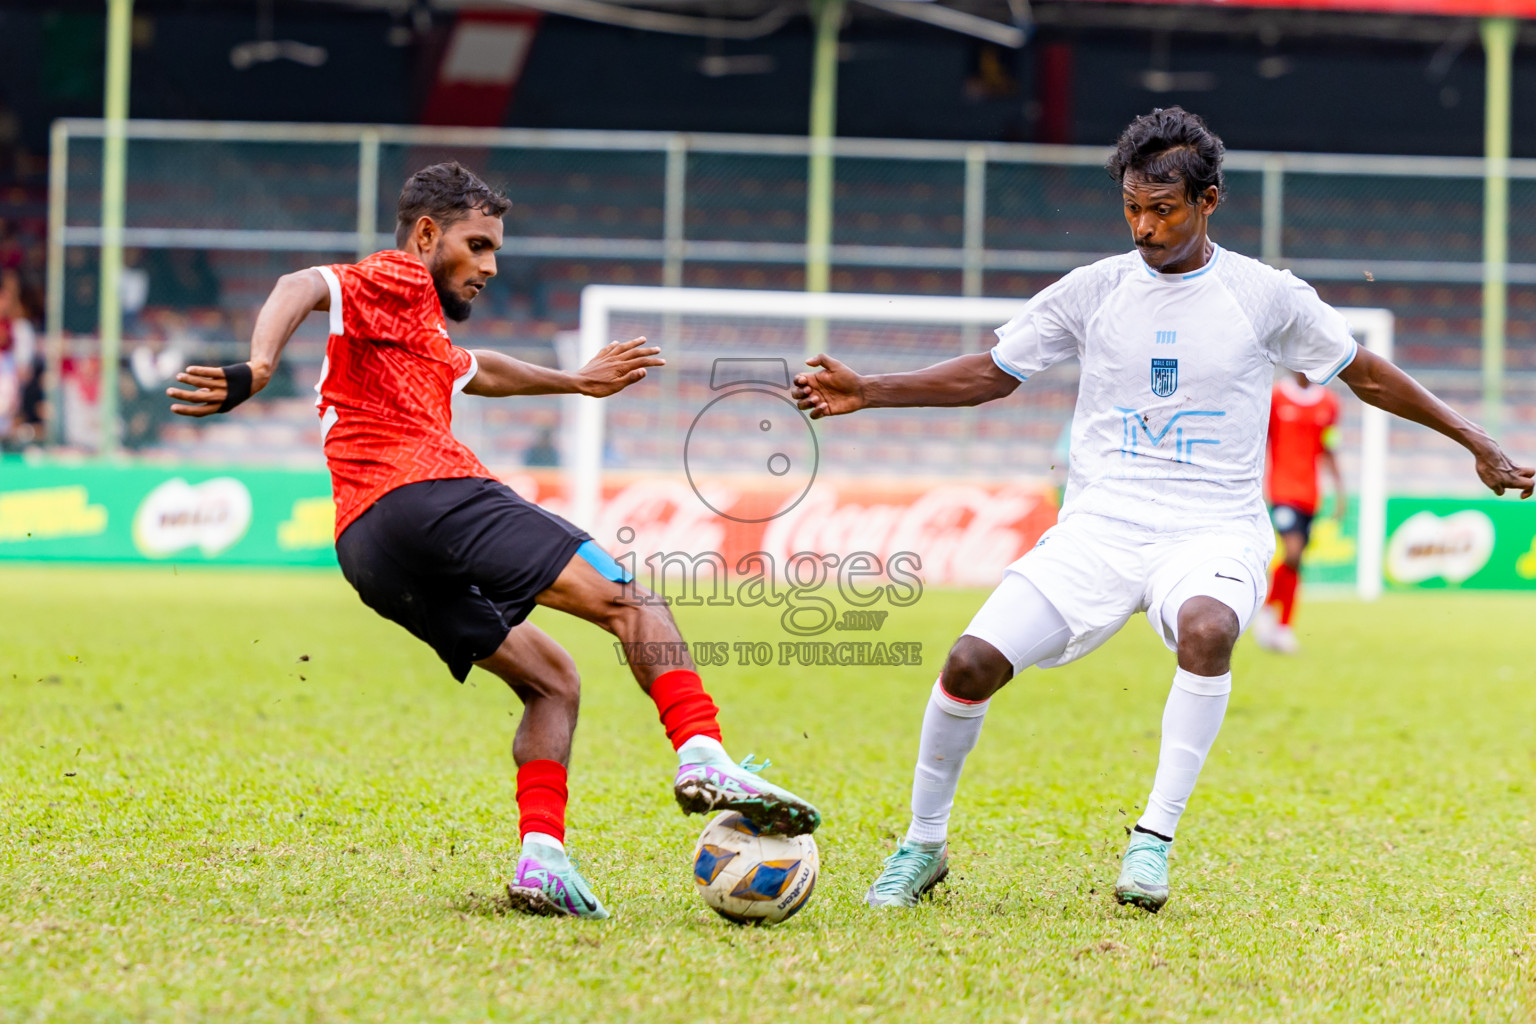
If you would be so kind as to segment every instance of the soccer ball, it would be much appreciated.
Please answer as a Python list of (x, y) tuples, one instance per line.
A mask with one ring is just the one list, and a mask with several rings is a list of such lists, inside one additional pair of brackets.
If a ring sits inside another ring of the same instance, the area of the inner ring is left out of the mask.
[(703, 831), (694, 850), (693, 873), (698, 892), (706, 904), (722, 916), (736, 923), (761, 924), (781, 922), (796, 913), (808, 902), (819, 872), (819, 854), (814, 840), (809, 834), (792, 837), (763, 833), (737, 811), (725, 811), (714, 818)]

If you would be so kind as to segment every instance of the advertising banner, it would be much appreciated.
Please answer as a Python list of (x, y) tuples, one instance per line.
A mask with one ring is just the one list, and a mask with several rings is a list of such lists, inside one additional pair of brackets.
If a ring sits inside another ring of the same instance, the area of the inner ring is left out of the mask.
[[(1056, 491), (1044, 481), (890, 480), (818, 480), (810, 488), (791, 482), (777, 488), (754, 477), (691, 480), (678, 475), (608, 473), (596, 522), (586, 526), (602, 546), (624, 561), (644, 584), (687, 569), (680, 560), (715, 556), (735, 574), (742, 559), (757, 552), (781, 568), (807, 552), (843, 560), (856, 553), (871, 556), (862, 568), (880, 575), (895, 557), (927, 585), (992, 587), (1008, 564), (1028, 550), (1057, 517)], [(334, 566), (334, 514), (326, 472), (0, 459), (0, 560), (205, 563), (239, 566)], [(1386, 584), (1393, 588), (1536, 590), (1536, 501), (1454, 498), (1391, 498), (1387, 508)], [(1307, 584), (1344, 587), (1354, 583), (1357, 554), (1355, 509), (1338, 523), (1324, 507), (1314, 524), (1305, 564)], [(510, 470), (502, 476), (518, 493), (560, 514), (568, 513), (566, 477), (560, 470)]]
[(68, 462), (31, 462), (11, 457), (0, 461), (0, 559), (200, 563), (309, 566), (334, 565), (333, 512), (328, 474), (321, 472)]
[[(917, 557), (905, 567), (931, 585), (988, 586), (1056, 520), (1055, 491), (1045, 482), (891, 481), (817, 481), (813, 488), (792, 483), (776, 488), (756, 478), (691, 479), (653, 474), (608, 474), (596, 524), (585, 524), (602, 546), (629, 563), (643, 583), (653, 571), (665, 576), (667, 555), (718, 555), (733, 571), (744, 556), (761, 551), (781, 567), (805, 551), (837, 557), (866, 552), (883, 566), (898, 553)], [(335, 564), (329, 476), (324, 472), (9, 460), (0, 462), (0, 560), (210, 563), (231, 565), (322, 566)], [(558, 470), (512, 470), (502, 476), (519, 494), (560, 514), (568, 513), (566, 476)]]
[(1387, 508), (1387, 541), (1384, 564), (1387, 585), (1394, 588), (1536, 590), (1536, 502), (1493, 499), (1390, 498)]
[[(1322, 588), (1336, 592), (1353, 592), (1356, 584), (1358, 551), (1358, 517), (1356, 503), (1348, 502), (1342, 522), (1334, 513), (1334, 499), (1330, 494), (1324, 500), (1313, 521), (1309, 540), (1303, 556), (1302, 577), (1304, 586)], [(1280, 556), (1280, 546), (1277, 538), (1277, 560)]]
[[(1386, 587), (1397, 590), (1435, 589), (1536, 590), (1536, 500), (1524, 502), (1494, 498), (1394, 497), (1388, 500), (1386, 512), (1387, 541), (1383, 562)], [(1330, 497), (1315, 518), (1303, 564), (1303, 584), (1338, 591), (1355, 587), (1358, 552), (1358, 516), (1352, 503), (1342, 522), (1332, 516)]]
[[(775, 487), (756, 477), (715, 477), (700, 481), (662, 475), (607, 475), (597, 522), (587, 526), (598, 542), (632, 567), (643, 584), (670, 552), (694, 557), (716, 552), (733, 573), (743, 557), (760, 552), (782, 568), (797, 554), (810, 552), (841, 558), (863, 552), (885, 566), (895, 555), (918, 557), (917, 572), (928, 585), (994, 586), (1007, 565), (1028, 550), (1056, 520), (1056, 490), (1043, 480), (1008, 483), (956, 480), (819, 480), (805, 488), (798, 481)], [(503, 477), (519, 493), (562, 515), (567, 507), (564, 476), (523, 472)]]

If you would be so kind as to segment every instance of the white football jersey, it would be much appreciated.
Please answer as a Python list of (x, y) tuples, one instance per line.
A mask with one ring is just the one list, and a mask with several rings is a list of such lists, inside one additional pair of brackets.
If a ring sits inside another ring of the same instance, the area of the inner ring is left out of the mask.
[(1205, 267), (1184, 275), (1155, 273), (1135, 251), (1075, 270), (1035, 296), (1016, 317), (999, 329), (992, 357), (999, 367), (1022, 380), (1070, 357), (1081, 360), (1081, 377), (1072, 430), (1069, 472), (1061, 517), (1088, 512), (1163, 532), (1248, 521), (1265, 530), (1262, 476), (1274, 364), (1304, 373), (1317, 384), (1327, 382), (1352, 361), (1358, 347), (1342, 314), (1323, 302), (1312, 287), (1288, 273), (1217, 246)]

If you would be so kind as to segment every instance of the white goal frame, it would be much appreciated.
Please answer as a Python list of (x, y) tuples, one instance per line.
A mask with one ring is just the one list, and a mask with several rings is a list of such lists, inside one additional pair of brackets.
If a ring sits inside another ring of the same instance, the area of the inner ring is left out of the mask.
[[(584, 364), (609, 342), (610, 324), (614, 311), (771, 317), (789, 320), (853, 320), (865, 322), (918, 323), (994, 327), (1012, 318), (1027, 300), (1020, 298), (993, 298), (604, 285), (585, 286), (580, 299), (579, 364)], [(1373, 600), (1381, 595), (1387, 489), (1388, 423), (1386, 412), (1367, 405), (1362, 414), (1356, 592), (1361, 599)], [(567, 472), (573, 522), (588, 528), (596, 520), (601, 494), (606, 409), (601, 399), (577, 398), (573, 456)], [(1390, 310), (1375, 308), (1339, 308), (1367, 349), (1388, 359), (1392, 358), (1395, 318)]]

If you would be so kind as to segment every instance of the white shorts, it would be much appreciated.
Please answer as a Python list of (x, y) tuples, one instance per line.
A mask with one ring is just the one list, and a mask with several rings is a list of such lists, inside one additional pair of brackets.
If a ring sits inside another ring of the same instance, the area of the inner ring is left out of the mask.
[(1018, 614), (1018, 579), (1027, 580), (1058, 612), (1071, 634), (1060, 654), (1034, 663), (1042, 667), (1055, 667), (1078, 659), (1105, 643), (1137, 612), (1145, 612), (1152, 627), (1170, 650), (1177, 650), (1177, 617), (1181, 606), (1196, 595), (1214, 598), (1231, 608), (1245, 631), (1264, 596), (1268, 565), (1274, 554), (1274, 534), (1261, 523), (1172, 534), (1151, 532), (1121, 521), (1079, 513), (1049, 529), (1032, 550), (1009, 566), (1004, 580), (965, 630), (1005, 653), (1035, 649), (1040, 625)]

